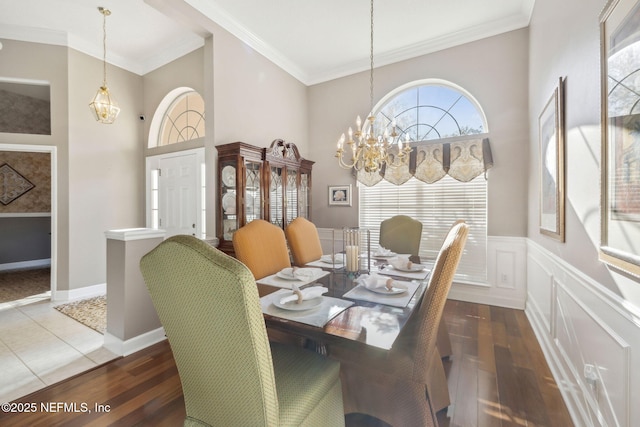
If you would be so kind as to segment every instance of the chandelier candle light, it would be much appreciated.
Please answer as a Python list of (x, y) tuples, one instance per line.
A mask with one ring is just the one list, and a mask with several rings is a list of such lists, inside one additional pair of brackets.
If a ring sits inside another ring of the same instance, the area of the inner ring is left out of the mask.
[(119, 113), (120, 109), (117, 103), (110, 93), (107, 87), (106, 66), (106, 17), (110, 15), (111, 11), (102, 7), (98, 7), (99, 12), (103, 15), (103, 82), (93, 99), (89, 105), (92, 113), (94, 114), (97, 121), (106, 124), (112, 124), (115, 120)]
[[(391, 123), (390, 130), (386, 127), (382, 135), (375, 135), (373, 109), (373, 71), (374, 67), (373, 54), (374, 26), (374, 0), (371, 0), (370, 19), (371, 24), (370, 39), (370, 112), (363, 130), (362, 121), (359, 115), (356, 120), (356, 132), (350, 127), (348, 131), (348, 141), (343, 133), (338, 141), (336, 155), (340, 166), (346, 169), (354, 168), (356, 171), (377, 172), (385, 165), (389, 167), (397, 167), (408, 164), (411, 150), (409, 143), (409, 135), (405, 134), (404, 146), (396, 131), (396, 123), (394, 119)], [(352, 155), (350, 162), (343, 160), (345, 142), (350, 146)], [(397, 145), (397, 155), (391, 154), (390, 149)]]

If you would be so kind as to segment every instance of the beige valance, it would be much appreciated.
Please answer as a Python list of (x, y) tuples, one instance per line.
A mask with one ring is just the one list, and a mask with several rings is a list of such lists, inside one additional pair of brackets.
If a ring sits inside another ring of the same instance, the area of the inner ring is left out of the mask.
[(360, 171), (356, 173), (357, 180), (367, 186), (372, 186), (384, 180), (396, 185), (400, 185), (406, 182), (413, 176), (426, 183), (434, 183), (441, 179), (447, 174), (460, 182), (467, 182), (484, 173), (493, 166), (492, 154), (488, 138), (452, 141), (444, 143), (426, 143), (415, 146), (412, 152), (409, 164), (392, 168), (384, 168), (379, 172), (371, 172)]

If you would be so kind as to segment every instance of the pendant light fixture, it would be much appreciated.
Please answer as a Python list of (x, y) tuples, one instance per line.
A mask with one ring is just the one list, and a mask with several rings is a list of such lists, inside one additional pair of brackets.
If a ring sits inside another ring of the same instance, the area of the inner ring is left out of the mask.
[(106, 65), (106, 17), (110, 15), (111, 11), (102, 7), (98, 7), (98, 11), (103, 15), (103, 82), (93, 99), (89, 105), (92, 113), (94, 114), (97, 121), (106, 124), (112, 124), (115, 120), (119, 113), (120, 109), (117, 103), (110, 93), (107, 86)]

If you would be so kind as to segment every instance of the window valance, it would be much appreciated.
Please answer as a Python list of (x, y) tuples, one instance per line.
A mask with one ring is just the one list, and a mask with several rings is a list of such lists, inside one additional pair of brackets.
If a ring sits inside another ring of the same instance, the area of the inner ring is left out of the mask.
[(439, 143), (426, 143), (417, 145), (412, 152), (409, 164), (393, 168), (384, 168), (379, 172), (366, 172), (362, 170), (356, 173), (357, 180), (367, 186), (372, 186), (384, 180), (396, 185), (402, 185), (414, 176), (419, 180), (429, 184), (439, 181), (447, 174), (460, 182), (467, 182), (484, 173), (493, 166), (493, 159), (488, 138), (478, 138)]

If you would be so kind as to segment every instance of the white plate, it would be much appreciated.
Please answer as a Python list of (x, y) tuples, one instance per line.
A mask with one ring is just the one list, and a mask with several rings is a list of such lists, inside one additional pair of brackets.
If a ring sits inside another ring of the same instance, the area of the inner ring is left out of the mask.
[(307, 310), (318, 307), (322, 302), (322, 297), (319, 297), (308, 300), (304, 300), (298, 304), (297, 301), (293, 301), (283, 304), (278, 300), (272, 302), (276, 307), (287, 310), (296, 311), (300, 311)]
[(228, 192), (223, 196), (222, 201), (222, 206), (224, 210), (224, 213), (234, 215), (236, 214), (236, 198), (234, 193), (230, 192)]
[(280, 271), (276, 273), (276, 275), (277, 277), (285, 280), (297, 281), (302, 279), (293, 275), (290, 275), (285, 273), (281, 271)]
[(377, 258), (388, 258), (395, 257), (397, 254), (393, 252), (391, 252), (387, 254), (382, 254), (374, 253), (370, 256)]
[(323, 255), (321, 256), (320, 261), (328, 264), (343, 264), (344, 262), (344, 255), (342, 254), (335, 254), (335, 256), (329, 255)]
[(399, 283), (394, 283), (391, 290), (389, 290), (385, 287), (384, 286), (375, 288), (364, 288), (372, 292), (380, 294), (388, 295), (392, 295), (401, 294), (407, 292), (408, 288), (404, 285)]
[(235, 187), (236, 183), (236, 170), (234, 166), (228, 165), (223, 168), (221, 173), (222, 177), (222, 182), (228, 187)]
[(404, 268), (398, 267), (391, 265), (390, 266), (394, 269), (405, 272), (419, 272), (424, 270), (426, 266), (419, 264), (414, 264), (409, 268)]

